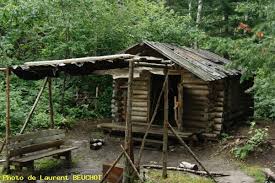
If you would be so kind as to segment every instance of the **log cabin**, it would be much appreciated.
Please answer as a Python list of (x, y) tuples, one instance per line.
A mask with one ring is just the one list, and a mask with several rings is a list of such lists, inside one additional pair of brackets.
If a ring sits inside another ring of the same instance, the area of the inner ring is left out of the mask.
[[(176, 45), (163, 43), (145, 41), (128, 48), (122, 52), (133, 55), (160, 58), (173, 66), (168, 68), (169, 98), (169, 122), (176, 128), (182, 137), (189, 137), (193, 134), (200, 134), (204, 137), (209, 138), (216, 138), (225, 130), (233, 124), (239, 123), (252, 114), (253, 114), (253, 98), (246, 90), (252, 86), (253, 82), (251, 81), (240, 82), (241, 74), (240, 70), (226, 68), (230, 61), (216, 54), (206, 50), (181, 47)], [(135, 70), (133, 88), (132, 120), (134, 133), (144, 133), (147, 125), (151, 118), (164, 81), (164, 68), (150, 67), (142, 67), (143, 65), (137, 63)], [(127, 83), (128, 79), (127, 70), (120, 69), (112, 72), (113, 78), (112, 122), (98, 125), (100, 128), (107, 129), (114, 131), (124, 131), (125, 127), (125, 123), (127, 94)], [(162, 135), (163, 113), (163, 98), (161, 103), (151, 129), (150, 134), (157, 135)], [(157, 64), (151, 61), (146, 64)]]
[[(144, 41), (125, 50), (121, 54), (103, 56), (44, 61), (27, 62), (21, 65), (11, 67), (11, 71), (19, 77), (26, 80), (38, 80), (47, 77), (51, 78), (58, 77), (61, 72), (72, 75), (78, 75), (101, 74), (113, 76), (113, 94), (111, 103), (112, 115), (112, 122), (97, 125), (104, 130), (124, 132), (125, 128), (129, 62), (135, 60), (131, 119), (132, 121), (134, 134), (144, 134), (155, 109), (160, 95), (165, 78), (165, 72), (168, 76), (168, 116), (170, 124), (176, 128), (181, 137), (186, 138), (199, 134), (203, 137), (215, 139), (217, 137), (232, 124), (240, 123), (245, 118), (253, 114), (253, 97), (246, 91), (253, 85), (253, 81), (240, 82), (241, 74), (241, 70), (226, 68), (230, 61), (216, 54), (206, 50), (183, 47), (171, 44), (147, 41)], [(162, 129), (164, 118), (164, 98), (160, 99), (160, 105), (157, 109), (157, 114), (149, 133), (154, 136), (162, 136), (163, 132)], [(170, 132), (168, 135), (173, 136)]]

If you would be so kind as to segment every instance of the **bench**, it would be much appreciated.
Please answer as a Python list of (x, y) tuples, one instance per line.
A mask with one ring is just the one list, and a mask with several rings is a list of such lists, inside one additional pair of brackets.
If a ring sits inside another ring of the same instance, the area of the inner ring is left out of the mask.
[(20, 170), (24, 167), (32, 171), (34, 170), (34, 160), (41, 159), (45, 157), (50, 157), (52, 156), (58, 158), (65, 157), (66, 162), (69, 166), (71, 162), (71, 151), (78, 147), (63, 147), (64, 143), (65, 133), (63, 130), (57, 129), (51, 129), (49, 130), (43, 130), (41, 131), (28, 133), (20, 135), (13, 136), (8, 140), (10, 141), (8, 147), (9, 156), (11, 165), (14, 165), (16, 170)]

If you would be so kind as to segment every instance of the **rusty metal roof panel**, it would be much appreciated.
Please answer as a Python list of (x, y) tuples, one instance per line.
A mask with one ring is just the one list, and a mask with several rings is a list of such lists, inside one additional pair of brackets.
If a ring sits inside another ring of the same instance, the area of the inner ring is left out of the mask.
[(233, 75), (239, 75), (241, 71), (234, 69), (229, 69), (225, 67), (230, 61), (218, 55), (208, 51), (199, 49), (198, 50), (190, 48), (176, 46), (171, 44), (154, 42), (148, 41), (143, 42), (168, 58), (175, 63), (191, 72), (200, 78), (206, 81), (212, 81), (224, 78)]

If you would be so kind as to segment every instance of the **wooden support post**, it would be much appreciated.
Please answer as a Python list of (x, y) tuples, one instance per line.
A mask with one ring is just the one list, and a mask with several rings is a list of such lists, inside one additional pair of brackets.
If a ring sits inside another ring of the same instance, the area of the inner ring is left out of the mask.
[(182, 124), (183, 126), (183, 87), (181, 83), (179, 84), (178, 85), (178, 125), (179, 123), (178, 130), (181, 131), (183, 130)]
[(40, 98), (46, 86), (48, 78), (45, 78), (45, 79), (41, 88), (32, 107), (25, 121), (23, 126), (20, 131), (20, 134), (23, 134), (27, 125), (31, 118), (37, 105)]
[[(169, 115), (168, 117), (169, 109), (169, 103), (168, 98), (169, 98), (168, 94), (169, 88), (169, 78), (165, 84), (164, 97), (164, 114), (163, 131), (163, 147), (162, 158), (163, 162), (162, 163), (163, 167), (162, 176), (163, 178), (167, 178), (167, 161), (168, 151), (167, 153), (168, 147), (168, 121)], [(167, 74), (167, 68), (165, 71), (165, 74)]]
[(48, 84), (49, 100), (49, 108), (50, 122), (51, 128), (54, 128), (54, 115), (53, 108), (52, 93), (52, 80), (49, 76), (48, 80)]
[[(134, 66), (134, 62), (133, 61), (129, 61), (129, 72), (127, 98), (127, 108), (126, 121), (125, 140), (125, 148), (127, 149), (127, 153), (130, 157), (131, 161), (135, 162), (134, 161), (133, 147), (132, 136), (132, 105), (133, 87), (132, 89), (133, 83)], [(123, 175), (123, 183), (131, 183), (133, 182), (133, 178), (128, 175), (132, 175), (133, 170), (129, 161), (130, 160), (125, 159), (125, 165)]]
[[(10, 132), (10, 70), (8, 67), (6, 70), (6, 142), (7, 148), (9, 144)], [(9, 154), (9, 150), (10, 149), (6, 148), (6, 161), (4, 169), (7, 173), (10, 173), (10, 167)]]
[[(26, 128), (26, 127), (32, 116), (40, 98), (45, 87), (47, 83), (47, 78), (45, 78), (44, 82), (41, 89), (40, 90), (32, 107), (22, 127), (20, 131), (20, 134), (23, 134)], [(5, 139), (0, 149), (0, 154), (3, 151), (4, 147), (6, 144), (6, 139)]]
[(63, 81), (62, 91), (61, 100), (61, 114), (64, 114), (64, 102), (65, 94), (66, 86), (67, 74), (65, 73)]
[(149, 124), (148, 125), (142, 141), (138, 157), (136, 164), (138, 168), (139, 167), (142, 156), (142, 155), (144, 148), (147, 136), (151, 126), (154, 121), (155, 117), (156, 117), (159, 106), (161, 101), (162, 95), (165, 89), (165, 85), (168, 80), (168, 74), (166, 74), (162, 89), (159, 95), (156, 106), (155, 107), (154, 111)]
[(124, 154), (132, 167), (134, 171), (138, 177), (141, 182), (144, 182), (138, 171), (135, 166), (133, 162), (130, 158), (130, 157), (126, 151), (121, 144), (122, 151), (123, 149)]
[(183, 140), (175, 130), (170, 124), (168, 121), (168, 124), (171, 131), (178, 139), (183, 146), (187, 149), (190, 154), (202, 168), (212, 180), (216, 183), (218, 182), (214, 179), (214, 178), (210, 173), (204, 166), (198, 158), (189, 147)]

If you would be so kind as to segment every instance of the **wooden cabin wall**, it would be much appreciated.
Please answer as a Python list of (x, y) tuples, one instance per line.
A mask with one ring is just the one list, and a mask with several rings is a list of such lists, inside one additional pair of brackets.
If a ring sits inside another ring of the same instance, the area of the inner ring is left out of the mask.
[(209, 114), (208, 116), (209, 108), (209, 86), (208, 82), (206, 82), (200, 79), (193, 74), (188, 71), (184, 70), (182, 72), (183, 100), (183, 121), (182, 128), (184, 129), (188, 129), (188, 128), (196, 130), (194, 131), (203, 130), (207, 130), (209, 126)]
[(210, 89), (210, 93), (209, 98), (210, 102), (209, 107), (209, 125), (212, 132), (217, 135), (220, 134), (223, 128), (224, 116), (225, 108), (224, 101), (225, 101), (227, 97), (225, 94), (225, 81), (226, 80), (223, 79), (219, 80), (213, 81), (209, 83)]
[(225, 91), (226, 99), (224, 103), (224, 112), (225, 110), (224, 117), (224, 123), (225, 127), (229, 127), (230, 126), (234, 123), (239, 123), (243, 121), (244, 119), (253, 114), (253, 97), (249, 94), (244, 91), (248, 89), (248, 88), (252, 86), (253, 83), (251, 82), (240, 83), (240, 77), (235, 77), (231, 78), (227, 78), (225, 81)]
[[(150, 109), (150, 73), (146, 72), (142, 72), (139, 78), (134, 78), (133, 87), (133, 91), (132, 112), (132, 122), (141, 123), (147, 123), (148, 121)], [(113, 80), (113, 88), (112, 109), (112, 114), (113, 122), (125, 122), (126, 117), (125, 119), (127, 100), (127, 94), (128, 80), (125, 78), (121, 78)]]

